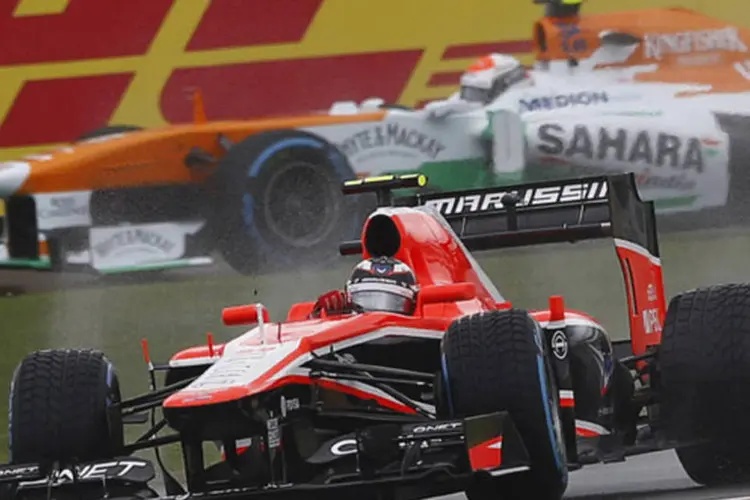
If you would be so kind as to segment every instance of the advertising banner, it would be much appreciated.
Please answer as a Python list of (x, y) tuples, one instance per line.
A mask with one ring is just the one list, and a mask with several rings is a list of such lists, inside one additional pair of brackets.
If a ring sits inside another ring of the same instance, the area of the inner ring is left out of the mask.
[[(113, 123), (151, 127), (190, 120), (190, 92), (199, 87), (203, 90), (209, 119), (249, 118), (326, 109), (333, 101), (377, 97), (409, 106), (447, 95), (454, 89), (461, 71), (475, 58), (493, 50), (515, 55), (530, 63), (532, 23), (543, 11), (530, 1), (451, 0), (130, 0), (126, 2), (103, 2), (99, 0), (6, 0), (0, 6), (0, 162), (68, 142), (89, 131)], [(743, 0), (682, 0), (681, 4), (727, 20), (742, 19)], [(587, 13), (670, 6), (675, 2), (664, 0), (632, 0), (626, 4), (609, 0), (589, 0), (585, 6)]]

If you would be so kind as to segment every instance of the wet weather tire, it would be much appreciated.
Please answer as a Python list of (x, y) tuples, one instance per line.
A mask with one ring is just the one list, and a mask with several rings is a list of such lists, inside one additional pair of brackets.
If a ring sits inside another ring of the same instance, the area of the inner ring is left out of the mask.
[(122, 421), (112, 421), (107, 410), (110, 405), (120, 400), (119, 384), (113, 365), (101, 352), (90, 350), (68, 349), (64, 350), (46, 350), (35, 352), (24, 358), (17, 368), (13, 378), (10, 395), (9, 436), (10, 457), (13, 463), (39, 462), (48, 464), (55, 461), (88, 461), (112, 457), (119, 452), (123, 444)]
[(356, 177), (346, 158), (337, 148), (313, 134), (296, 130), (280, 130), (257, 134), (232, 147), (221, 161), (215, 176), (214, 186), (217, 209), (210, 223), (216, 237), (218, 249), (228, 264), (239, 273), (248, 274), (288, 268), (290, 265), (323, 263), (337, 256), (338, 243), (347, 235), (353, 238), (356, 224), (361, 224), (363, 218), (355, 200), (344, 199), (341, 189), (341, 182)]
[(495, 479), (481, 480), (466, 493), (470, 500), (493, 500), (497, 498), (517, 498), (541, 500), (561, 498), (567, 486), (567, 466), (559, 414), (558, 394), (546, 356), (541, 329), (525, 310), (512, 309), (505, 311), (496, 311), (464, 317), (452, 324), (443, 340), (446, 402), (455, 416), (460, 417), (508, 410), (530, 455), (531, 471)]
[(659, 358), (661, 373), (662, 416), (667, 437), (684, 443), (701, 441), (691, 446), (678, 448), (677, 454), (687, 474), (697, 483), (712, 486), (750, 481), (750, 459), (746, 444), (750, 437), (750, 419), (746, 418), (750, 410), (750, 284), (731, 284), (696, 289), (676, 296), (671, 301), (666, 315)]

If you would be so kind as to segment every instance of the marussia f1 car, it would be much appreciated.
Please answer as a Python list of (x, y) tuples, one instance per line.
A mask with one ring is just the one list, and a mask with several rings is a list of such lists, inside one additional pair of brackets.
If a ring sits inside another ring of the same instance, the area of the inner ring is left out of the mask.
[[(559, 499), (565, 491), (569, 472), (591, 462), (624, 460), (626, 456), (674, 447), (686, 471), (696, 482), (713, 485), (750, 479), (750, 456), (747, 452), (750, 363), (745, 355), (750, 326), (750, 285), (721, 285), (684, 292), (665, 304), (653, 204), (639, 199), (632, 173), (486, 189), (392, 198), (390, 189), (425, 185), (424, 176), (348, 182), (343, 189), (350, 194), (376, 190), (381, 206), (368, 217), (358, 241), (341, 244), (341, 253), (394, 257), (414, 270), (420, 289), (412, 315), (366, 309), (309, 319), (314, 302), (292, 305), (285, 322), (272, 322), (262, 304), (225, 308), (222, 318), (227, 325), (258, 324), (224, 345), (207, 344), (179, 352), (164, 366), (152, 365), (146, 343), (143, 348), (154, 386), (156, 369), (165, 371), (165, 387), (122, 401), (115, 369), (102, 353), (89, 350), (45, 350), (29, 354), (16, 369), (10, 391), (10, 464), (0, 467), (0, 478), (10, 499), (56, 499), (147, 498), (159, 496), (146, 484), (156, 474), (150, 461), (131, 456), (136, 450), (180, 442), (184, 455), (185, 485), (164, 469), (166, 495), (171, 499), (296, 497), (356, 498), (417, 498), (465, 490), (472, 500), (503, 498)], [(520, 310), (501, 295), (474, 259), (470, 251), (612, 236), (624, 277), (630, 323), (630, 341), (612, 342), (603, 326), (587, 314), (568, 309), (561, 296), (551, 296), (547, 308)], [(131, 444), (123, 445), (123, 424), (151, 411), (153, 427)], [(206, 441), (222, 447), (221, 459), (212, 464), (203, 452)]]
[(328, 112), (293, 118), (208, 123), (200, 99), (196, 99), (194, 123), (141, 131), (131, 126), (107, 127), (57, 151), (0, 164), (0, 195), (7, 203), (6, 256), (0, 250), (0, 265), (62, 270), (93, 270), (104, 273), (207, 264), (218, 254), (238, 272), (254, 273), (336, 257), (334, 241), (354, 237), (374, 203), (371, 197), (344, 200), (337, 185), (344, 180), (385, 174), (419, 172), (430, 176), (433, 190), (476, 188), (554, 177), (636, 171), (639, 189), (645, 200), (656, 200), (664, 213), (689, 211), (714, 215), (713, 208), (744, 214), (750, 176), (746, 175), (750, 101), (750, 74), (746, 62), (750, 36), (746, 30), (685, 9), (663, 9), (580, 16), (578, 2), (546, 0), (548, 14), (534, 24), (535, 70), (499, 64), (500, 54), (483, 59), (466, 71), (459, 94), (416, 110), (385, 104), (376, 98), (360, 104), (339, 101)]

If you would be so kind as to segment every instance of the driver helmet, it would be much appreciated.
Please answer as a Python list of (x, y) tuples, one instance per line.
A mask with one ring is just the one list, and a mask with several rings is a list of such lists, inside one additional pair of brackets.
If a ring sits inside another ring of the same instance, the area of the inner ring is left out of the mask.
[(415, 308), (418, 289), (414, 272), (404, 263), (391, 257), (377, 257), (362, 261), (354, 268), (346, 285), (346, 290), (353, 305), (365, 311), (376, 311), (403, 314), (412, 314)]
[(470, 66), (461, 78), (460, 98), (465, 101), (480, 103), (484, 105), (488, 104), (504, 93), (507, 89), (528, 78), (528, 73), (525, 67), (515, 57), (499, 54), (490, 54), (478, 60)]

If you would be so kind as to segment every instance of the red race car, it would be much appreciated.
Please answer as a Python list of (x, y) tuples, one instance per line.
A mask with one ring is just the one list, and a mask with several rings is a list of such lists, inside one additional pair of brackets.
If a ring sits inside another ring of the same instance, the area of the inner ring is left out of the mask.
[[(11, 388), (10, 439), (11, 463), (0, 467), (0, 481), (8, 498), (98, 499), (103, 498), (305, 498), (316, 494), (330, 498), (419, 498), (465, 490), (471, 500), (502, 498), (561, 499), (571, 472), (591, 462), (624, 460), (626, 456), (675, 447), (687, 474), (704, 485), (750, 480), (750, 456), (744, 448), (750, 431), (746, 416), (750, 406), (750, 367), (745, 348), (750, 336), (750, 286), (724, 285), (684, 292), (665, 304), (653, 206), (639, 199), (632, 174), (519, 185), (503, 188), (392, 197), (391, 189), (424, 187), (424, 175), (359, 180), (345, 183), (345, 193), (377, 192), (380, 207), (367, 218), (359, 241), (341, 244), (342, 254), (363, 253), (343, 290), (326, 293), (315, 302), (295, 304), (282, 322), (272, 322), (262, 304), (225, 308), (223, 316), (226, 325), (256, 324), (252, 329), (221, 346), (209, 343), (177, 353), (166, 365), (154, 366), (143, 343), (153, 384), (150, 393), (123, 401), (114, 368), (102, 353), (88, 350), (45, 350), (29, 354), (17, 368)], [(471, 251), (612, 236), (624, 277), (630, 323), (630, 341), (612, 342), (603, 326), (585, 313), (566, 309), (562, 296), (552, 296), (540, 311), (515, 308), (500, 294), (472, 256)], [(163, 467), (164, 493), (149, 484), (156, 473), (151, 461), (131, 456), (136, 451), (180, 442), (184, 460), (184, 485)], [(150, 412), (153, 428), (133, 443), (124, 444), (123, 427), (129, 422), (145, 422)], [(203, 450), (206, 442), (220, 446), (222, 456), (211, 464)], [(164, 387), (156, 389), (155, 372), (164, 371)]]

